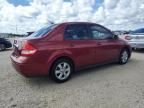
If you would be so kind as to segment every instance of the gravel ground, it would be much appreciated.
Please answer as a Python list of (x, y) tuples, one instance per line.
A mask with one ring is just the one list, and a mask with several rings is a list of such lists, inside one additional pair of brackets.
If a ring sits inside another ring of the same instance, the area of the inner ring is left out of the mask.
[(65, 83), (59, 84), (55, 83), (49, 79), (45, 77), (37, 78), (26, 78), (20, 75), (12, 68), (9, 56), (12, 50), (8, 50), (0, 53), (0, 108), (144, 108), (144, 51), (138, 52), (134, 52), (128, 64), (124, 65), (112, 64), (99, 67), (78, 72), (73, 75), (72, 79)]

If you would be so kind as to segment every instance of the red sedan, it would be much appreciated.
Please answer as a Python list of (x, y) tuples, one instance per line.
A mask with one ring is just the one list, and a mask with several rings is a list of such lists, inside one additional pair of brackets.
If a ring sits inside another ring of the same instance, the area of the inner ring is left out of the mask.
[(73, 72), (79, 69), (106, 63), (117, 62), (121, 64), (126, 64), (129, 59), (131, 55), (131, 48), (129, 44), (123, 40), (120, 39), (109, 30), (106, 28), (100, 25), (94, 23), (80, 22), (68, 22), (66, 23), (56, 24), (46, 27), (43, 28), (35, 32), (26, 38), (21, 39), (17, 40), (14, 41), (14, 50), (12, 54), (11, 53), (11, 58), (13, 66), (18, 72), (25, 76), (29, 77), (33, 76), (48, 75), (48, 74), (57, 82), (63, 82), (68, 80)]

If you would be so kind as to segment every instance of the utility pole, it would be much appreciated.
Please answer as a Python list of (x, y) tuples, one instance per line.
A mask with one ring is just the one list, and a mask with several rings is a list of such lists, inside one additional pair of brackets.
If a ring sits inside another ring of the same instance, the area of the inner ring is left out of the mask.
[(17, 33), (17, 23), (16, 25), (16, 35)]

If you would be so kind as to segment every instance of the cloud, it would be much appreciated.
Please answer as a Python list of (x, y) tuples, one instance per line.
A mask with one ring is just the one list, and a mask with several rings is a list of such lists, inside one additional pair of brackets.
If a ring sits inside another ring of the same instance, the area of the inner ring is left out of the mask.
[[(49, 21), (53, 21), (57, 23), (69, 21), (88, 21), (92, 22), (99, 23), (111, 29), (133, 29), (137, 28), (144, 27), (144, 1), (142, 0), (104, 0), (104, 1), (100, 6), (98, 0), (30, 0), (30, 1), (29, 5), (25, 6), (18, 5), (16, 7), (5, 0), (0, 0), (0, 32), (11, 32), (15, 33), (16, 31), (16, 26), (17, 28), (17, 33), (24, 33), (28, 31), (34, 31), (47, 24), (49, 24)], [(98, 5), (97, 9), (94, 7)]]
[[(140, 8), (143, 3), (143, 1), (141, 0), (137, 1), (139, 0), (117, 0), (117, 2), (115, 8), (106, 8), (105, 6), (106, 18), (106, 25), (109, 26), (109, 22), (111, 23), (113, 27), (111, 28), (118, 29), (122, 28), (125, 29), (129, 29), (144, 27), (144, 25), (139, 24), (143, 22), (144, 22), (144, 15), (142, 11), (144, 11), (142, 8)], [(114, 3), (109, 3), (112, 4)], [(112, 0), (111, 2), (113, 2)]]
[[(121, 0), (105, 0), (104, 3), (105, 8), (110, 9), (114, 9), (117, 5), (117, 3)], [(128, 0), (124, 0), (126, 1)]]

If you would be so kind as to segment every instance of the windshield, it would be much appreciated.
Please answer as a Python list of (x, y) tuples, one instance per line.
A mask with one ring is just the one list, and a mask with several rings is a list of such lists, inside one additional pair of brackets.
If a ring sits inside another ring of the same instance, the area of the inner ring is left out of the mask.
[(138, 29), (132, 32), (133, 33), (144, 33), (144, 28), (140, 28), (142, 29)]
[(53, 29), (58, 25), (55, 24), (50, 26), (49, 26), (41, 28), (41, 29), (35, 32), (28, 36), (28, 38), (37, 38), (42, 37)]

